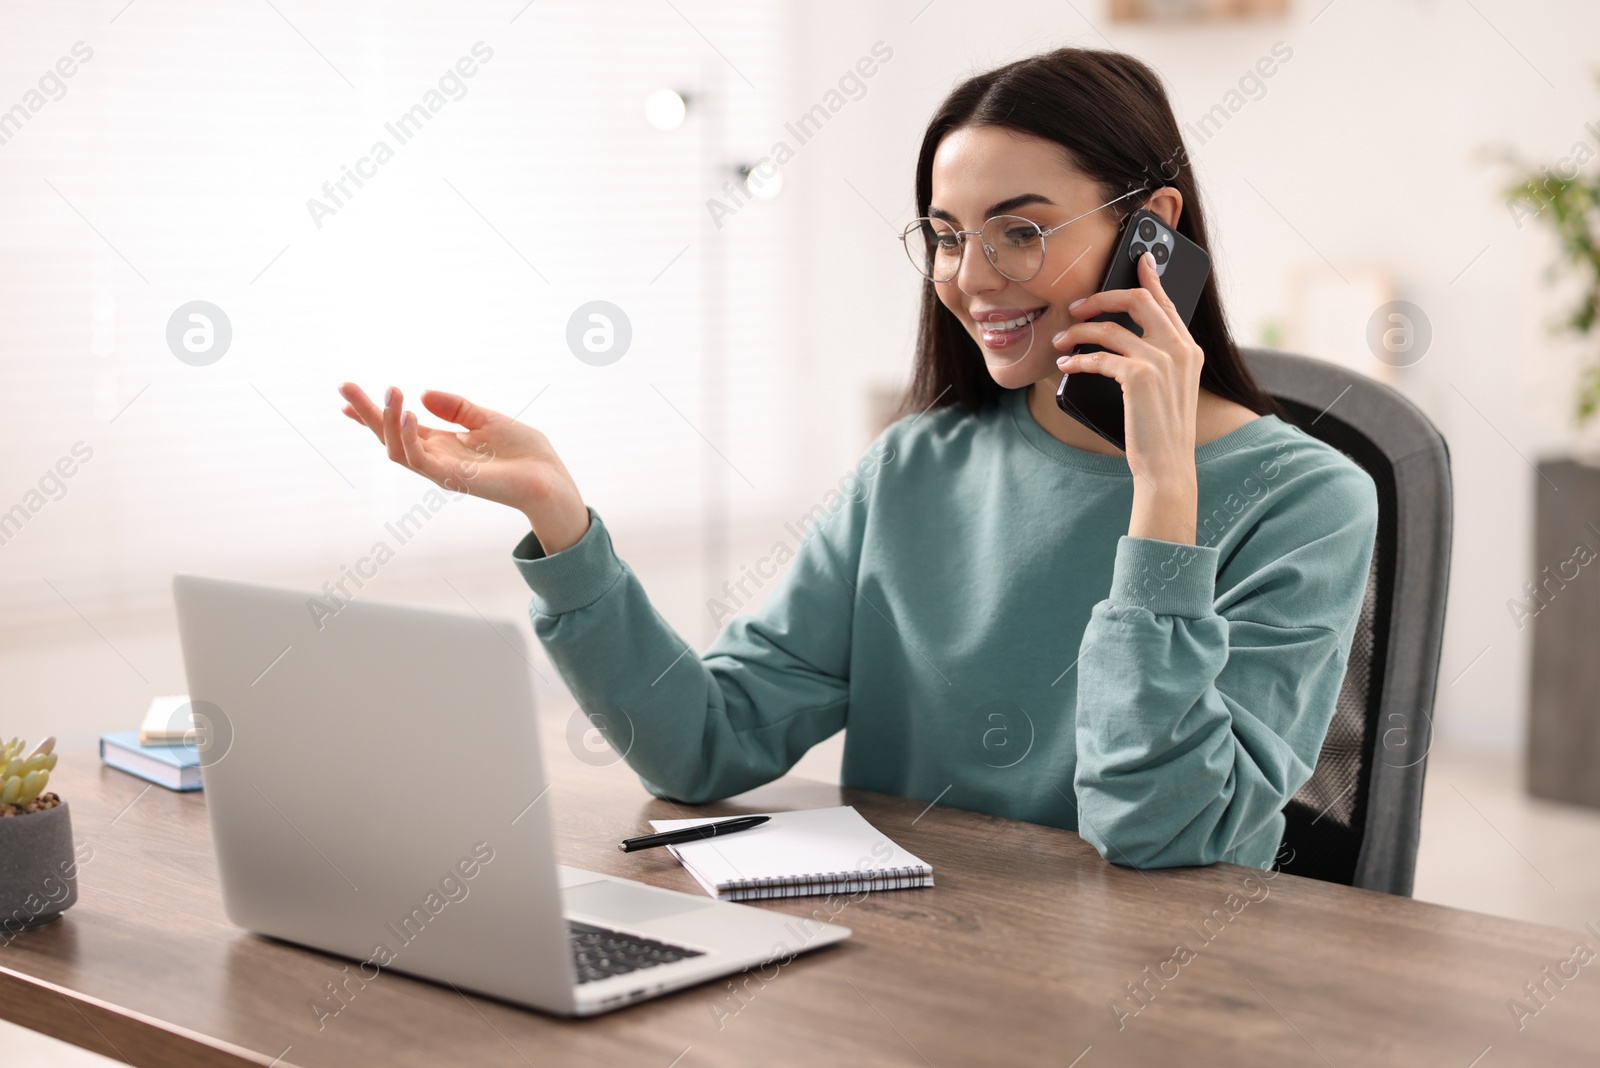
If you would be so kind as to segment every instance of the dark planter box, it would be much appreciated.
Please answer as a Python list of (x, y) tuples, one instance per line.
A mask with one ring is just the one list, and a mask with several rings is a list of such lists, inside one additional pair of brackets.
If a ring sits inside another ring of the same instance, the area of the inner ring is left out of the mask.
[(1527, 791), (1537, 797), (1600, 808), (1600, 468), (1568, 461), (1546, 461), (1538, 465), (1535, 552), (1531, 587), (1507, 603), (1514, 624), (1532, 630), (1533, 646), (1526, 769)]
[(77, 900), (76, 863), (68, 804), (64, 803), (39, 812), (0, 818), (0, 945), (9, 940), (16, 932), (53, 921)]

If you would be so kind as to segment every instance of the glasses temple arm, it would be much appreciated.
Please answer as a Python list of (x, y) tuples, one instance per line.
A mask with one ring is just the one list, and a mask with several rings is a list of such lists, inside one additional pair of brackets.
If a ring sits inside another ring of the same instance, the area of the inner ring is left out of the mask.
[(1041, 237), (1047, 236), (1078, 220), (1093, 214), (1132, 195), (1148, 191), (1148, 187), (1142, 187), (1126, 193), (1080, 215), (1049, 228), (1041, 230)]

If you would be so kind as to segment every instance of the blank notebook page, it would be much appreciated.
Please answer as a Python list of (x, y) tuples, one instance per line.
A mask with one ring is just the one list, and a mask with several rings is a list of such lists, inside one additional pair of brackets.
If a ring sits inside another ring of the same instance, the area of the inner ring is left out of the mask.
[[(736, 900), (932, 885), (932, 867), (899, 846), (865, 820), (852, 806), (767, 813), (772, 819), (756, 828), (710, 839), (667, 847), (711, 895)], [(722, 817), (649, 821), (657, 831), (675, 830), (730, 818)]]

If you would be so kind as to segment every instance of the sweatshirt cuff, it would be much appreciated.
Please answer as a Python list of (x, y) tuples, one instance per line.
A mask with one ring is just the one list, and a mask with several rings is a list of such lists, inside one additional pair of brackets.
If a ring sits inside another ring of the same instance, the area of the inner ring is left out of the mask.
[(622, 574), (623, 565), (615, 553), (607, 530), (594, 509), (588, 507), (589, 528), (576, 544), (548, 556), (532, 530), (513, 548), (513, 561), (532, 592), (534, 608), (542, 615), (555, 616), (586, 607), (599, 599)]
[(1113, 604), (1144, 608), (1157, 615), (1199, 618), (1213, 613), (1216, 573), (1220, 553), (1216, 547), (1191, 545), (1123, 535), (1119, 540), (1115, 557), (1109, 599)]

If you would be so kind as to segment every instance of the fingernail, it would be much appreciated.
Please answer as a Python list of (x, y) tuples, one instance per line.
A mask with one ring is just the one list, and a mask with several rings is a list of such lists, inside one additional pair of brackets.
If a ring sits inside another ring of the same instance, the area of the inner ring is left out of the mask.
[(1066, 330), (1058, 333), (1051, 339), (1054, 344), (1060, 344), (1067, 336)]
[(1069, 310), (1075, 310), (1086, 301), (1087, 298), (1081, 298), (1069, 304)]
[(1153, 254), (1147, 250), (1146, 252), (1142, 254), (1141, 259), (1146, 265), (1154, 266)]
[(1057, 360), (1058, 369), (1065, 370), (1072, 357), (1070, 356), (1064, 356)]
[(396, 389), (392, 386), (387, 388), (385, 395), (385, 402), (386, 406), (391, 406), (395, 403), (396, 395)]

